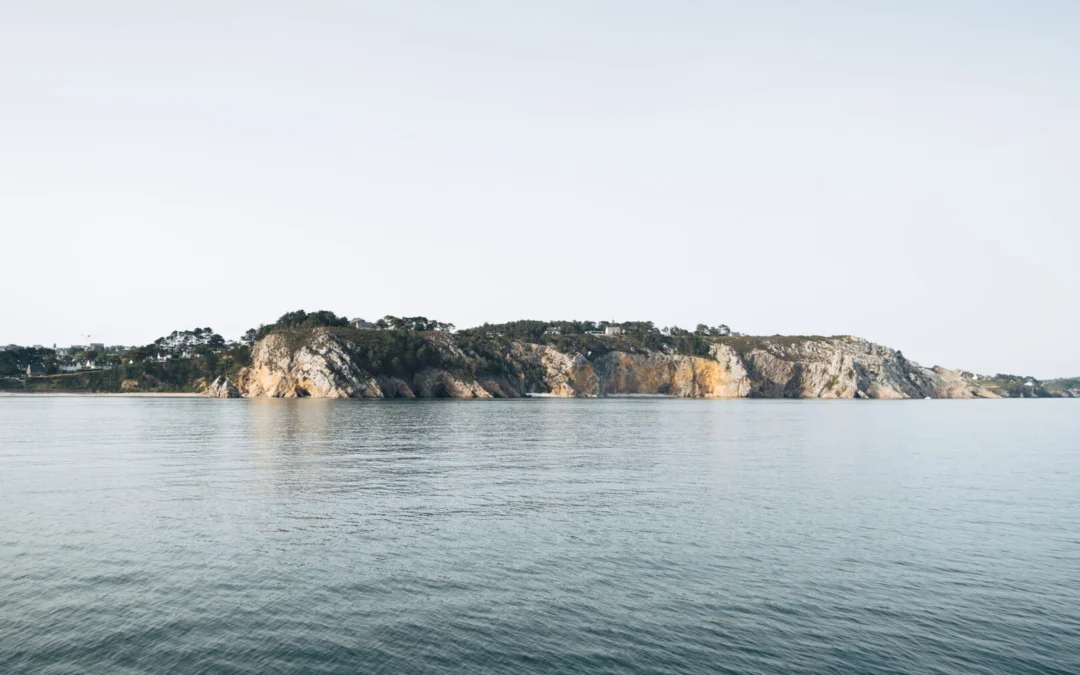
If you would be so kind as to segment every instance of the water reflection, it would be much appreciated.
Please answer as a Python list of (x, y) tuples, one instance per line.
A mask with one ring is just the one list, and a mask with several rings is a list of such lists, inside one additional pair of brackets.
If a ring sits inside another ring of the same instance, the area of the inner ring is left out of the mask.
[(403, 401), (91, 399), (10, 399), (0, 405), (0, 672), (429, 672), (514, 673), (713, 672), (719, 664), (735, 672), (871, 672), (893, 663), (899, 672), (1080, 672), (1074, 637), (1080, 616), (1080, 456), (1074, 450), (1080, 427), (1075, 402), (820, 402), (632, 400), (562, 401)]

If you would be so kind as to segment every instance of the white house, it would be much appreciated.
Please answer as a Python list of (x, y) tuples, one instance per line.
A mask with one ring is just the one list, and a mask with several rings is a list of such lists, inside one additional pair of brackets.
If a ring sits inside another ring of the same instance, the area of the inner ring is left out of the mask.
[(560, 333), (559, 329), (553, 326), (550, 326), (544, 329), (544, 335), (559, 335)]
[(616, 326), (606, 326), (604, 330), (604, 335), (619, 335), (624, 332), (622, 327)]

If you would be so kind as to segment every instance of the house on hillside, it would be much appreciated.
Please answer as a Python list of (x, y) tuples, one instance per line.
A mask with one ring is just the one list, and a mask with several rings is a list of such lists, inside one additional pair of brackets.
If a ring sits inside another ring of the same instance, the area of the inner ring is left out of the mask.
[(561, 334), (559, 328), (552, 326), (550, 326), (545, 329), (543, 334), (546, 336), (559, 335)]
[(27, 366), (26, 373), (28, 377), (39, 377), (45, 375), (45, 367), (41, 364), (31, 364)]
[(356, 329), (374, 330), (378, 328), (378, 327), (375, 323), (369, 322), (359, 318), (350, 320), (350, 326)]
[(614, 335), (619, 335), (624, 332), (622, 327), (616, 326), (606, 326), (604, 330), (604, 334), (609, 336)]

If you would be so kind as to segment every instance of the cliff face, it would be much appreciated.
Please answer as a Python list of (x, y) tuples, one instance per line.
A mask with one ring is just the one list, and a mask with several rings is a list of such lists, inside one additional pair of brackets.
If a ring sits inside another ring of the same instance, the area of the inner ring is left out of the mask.
[(812, 398), (998, 398), (995, 394), (981, 387), (962, 373), (939, 368), (928, 369), (906, 360), (900, 352), (857, 338), (844, 337), (820, 339), (764, 338), (743, 356), (754, 385), (751, 395), (769, 397)]
[(925, 368), (907, 360), (897, 351), (856, 338), (746, 338), (712, 343), (708, 357), (657, 351), (562, 352), (552, 346), (511, 340), (493, 342), (482, 354), (458, 344), (453, 335), (442, 333), (426, 335), (421, 342), (427, 353), (425, 365), (410, 371), (398, 362), (392, 375), (382, 362), (378, 373), (364, 345), (339, 332), (317, 328), (304, 336), (271, 334), (254, 346), (251, 366), (238, 373), (235, 385), (242, 396), (358, 398), (417, 397), (487, 398), (540, 394), (567, 397), (588, 397), (630, 394), (650, 394), (702, 398), (780, 397), (795, 398), (997, 398), (965, 373), (938, 368)]
[(738, 398), (748, 396), (752, 387), (745, 366), (734, 350), (724, 345), (712, 345), (710, 358), (652, 352), (645, 354), (630, 354), (622, 352), (611, 352), (598, 358), (595, 367), (598, 376), (597, 395), (625, 394), (664, 394), (679, 397), (710, 398)]
[[(297, 344), (294, 335), (271, 334), (255, 345), (252, 354), (252, 365), (240, 371), (236, 385), (244, 396), (346, 398), (405, 398), (426, 397), (489, 398), (494, 395), (475, 381), (463, 381), (448, 371), (429, 368), (423, 369), (406, 378), (368, 372), (360, 366), (356, 357), (359, 346), (329, 331), (316, 329), (310, 332), (310, 338)], [(512, 396), (521, 394), (512, 392), (503, 395)]]

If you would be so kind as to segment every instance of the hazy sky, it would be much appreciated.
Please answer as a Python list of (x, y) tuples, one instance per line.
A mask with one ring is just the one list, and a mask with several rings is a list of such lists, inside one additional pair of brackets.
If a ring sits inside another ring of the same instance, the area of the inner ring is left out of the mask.
[(349, 316), (424, 315), (464, 326), (522, 318), (652, 319), (659, 325), (725, 322), (746, 333), (855, 334), (896, 347), (921, 363), (1040, 376), (1080, 375), (1080, 2), (921, 2), (489, 1), (191, 2), (6, 0), (0, 6), (0, 343), (145, 343), (174, 329), (210, 325), (228, 338), (291, 309), (330, 309)]

